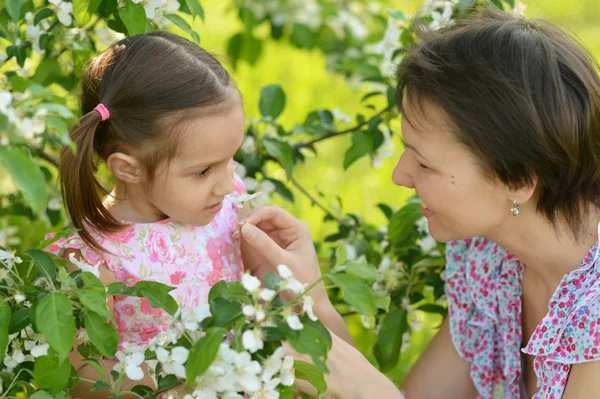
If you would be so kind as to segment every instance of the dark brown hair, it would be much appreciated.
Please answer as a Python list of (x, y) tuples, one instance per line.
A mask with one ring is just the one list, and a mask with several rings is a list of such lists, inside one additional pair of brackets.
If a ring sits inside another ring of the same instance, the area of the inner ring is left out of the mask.
[[(158, 165), (169, 160), (176, 154), (179, 135), (174, 127), (189, 117), (219, 112), (218, 106), (235, 94), (239, 94), (230, 76), (216, 59), (200, 47), (179, 36), (161, 31), (132, 36), (119, 41), (90, 62), (83, 73), (81, 103), (82, 118), (69, 134), (76, 147), (75, 154), (68, 146), (62, 150), (60, 160), (60, 175), (61, 189), (66, 208), (74, 227), (80, 229), (80, 236), (88, 244), (97, 250), (104, 250), (89, 232), (110, 233), (120, 230), (125, 226), (103, 206), (101, 195), (108, 194), (96, 176), (98, 160), (107, 158), (114, 150), (116, 144), (122, 143), (135, 149), (151, 181)], [(110, 111), (110, 118), (103, 122), (99, 113), (93, 110), (100, 102)]]
[(422, 106), (422, 100), (430, 100), (442, 107), (450, 120), (458, 140), (476, 154), (488, 175), (512, 188), (517, 188), (532, 184), (537, 178), (538, 209), (556, 229), (557, 216), (563, 216), (576, 239), (580, 237), (587, 211), (600, 205), (600, 81), (596, 62), (584, 47), (560, 29), (543, 20), (528, 20), (487, 6), (473, 14), (437, 32), (421, 28), (416, 29), (416, 42), (403, 59), (397, 71), (398, 83), (397, 100), (400, 108), (404, 97)]

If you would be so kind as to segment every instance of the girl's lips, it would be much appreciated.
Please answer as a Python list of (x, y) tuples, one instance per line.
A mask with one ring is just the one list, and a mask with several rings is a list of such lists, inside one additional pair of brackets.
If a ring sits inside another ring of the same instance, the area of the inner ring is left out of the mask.
[(223, 204), (223, 201), (221, 201), (209, 207), (204, 208), (204, 210), (210, 213), (215, 213), (219, 212), (222, 208)]
[(435, 214), (435, 212), (428, 208), (421, 207), (421, 210), (424, 216), (431, 216)]

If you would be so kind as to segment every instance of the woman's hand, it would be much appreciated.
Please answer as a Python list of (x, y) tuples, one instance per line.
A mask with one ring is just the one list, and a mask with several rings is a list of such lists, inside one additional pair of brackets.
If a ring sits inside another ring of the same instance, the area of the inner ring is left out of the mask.
[[(322, 277), (316, 253), (308, 225), (281, 208), (271, 205), (251, 212), (241, 226), (240, 233), (233, 236), (240, 239), (242, 259), (246, 270), (262, 280), (264, 275), (270, 271), (276, 272), (277, 265), (283, 264), (289, 267), (299, 281), (309, 285), (317, 281)], [(312, 295), (316, 303), (324, 300), (330, 303), (322, 283)]]
[[(269, 206), (253, 211), (242, 225), (240, 232), (233, 235), (241, 241), (241, 252), (245, 269), (262, 281), (265, 274), (270, 271), (276, 272), (277, 265), (282, 264), (288, 266), (299, 281), (310, 285), (320, 280), (322, 276), (316, 253), (309, 229), (306, 223), (296, 218), (282, 208), (275, 206)], [(314, 311), (317, 316), (324, 324), (347, 342), (353, 343), (343, 319), (330, 302), (322, 280), (310, 294), (315, 302)], [(293, 297), (282, 294), (282, 298), (285, 302)]]
[[(330, 373), (325, 375), (328, 389), (323, 397), (331, 399), (339, 398), (350, 399), (370, 399), (374, 398), (389, 399), (404, 399), (398, 388), (384, 375), (371, 365), (367, 359), (355, 348), (336, 335), (331, 331), (332, 341), (332, 350), (328, 353), (327, 364)], [(313, 396), (318, 395), (314, 387), (304, 380), (296, 380), (296, 384), (301, 391)], [(286, 350), (296, 359), (311, 362), (308, 356), (299, 354), (287, 345)]]

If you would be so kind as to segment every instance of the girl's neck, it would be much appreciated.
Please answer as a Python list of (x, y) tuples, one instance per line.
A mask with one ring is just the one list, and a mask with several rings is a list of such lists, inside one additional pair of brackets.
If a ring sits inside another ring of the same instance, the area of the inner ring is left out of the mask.
[(565, 275), (578, 268), (592, 246), (598, 242), (598, 216), (596, 212), (590, 213), (585, 223), (585, 228), (579, 238), (575, 240), (566, 222), (560, 220), (556, 231), (543, 216), (536, 212), (526, 213), (522, 212), (512, 221), (511, 226), (505, 229), (487, 237), (505, 248), (516, 256), (531, 271), (536, 273), (548, 288), (554, 290), (559, 282)]
[(141, 185), (133, 185), (127, 184), (121, 181), (117, 180), (115, 186), (110, 194), (106, 196), (103, 202), (104, 205), (116, 219), (134, 223), (151, 223), (160, 221), (169, 217), (162, 213), (148, 201), (146, 193)]

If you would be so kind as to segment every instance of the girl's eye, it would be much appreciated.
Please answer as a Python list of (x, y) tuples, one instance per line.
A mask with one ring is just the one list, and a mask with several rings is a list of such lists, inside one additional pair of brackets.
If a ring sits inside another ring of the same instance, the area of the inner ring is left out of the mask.
[(428, 167), (423, 164), (419, 162), (419, 164), (418, 162), (420, 168), (425, 169), (429, 169)]
[(196, 177), (199, 178), (203, 178), (209, 175), (212, 169), (212, 167), (210, 167), (200, 172), (196, 173)]

